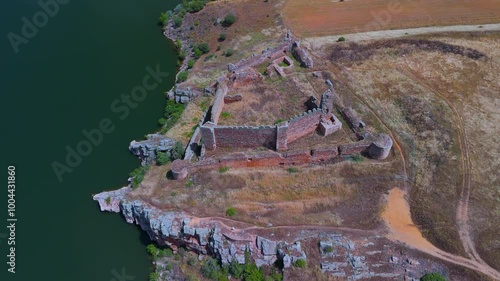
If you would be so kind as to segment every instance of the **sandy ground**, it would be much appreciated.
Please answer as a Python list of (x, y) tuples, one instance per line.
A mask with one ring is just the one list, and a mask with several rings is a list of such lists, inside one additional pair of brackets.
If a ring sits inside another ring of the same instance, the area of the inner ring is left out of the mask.
[(476, 25), (466, 25), (446, 26), (426, 27), (405, 29), (373, 31), (367, 32), (330, 36), (318, 37), (310, 37), (304, 39), (305, 44), (308, 44), (312, 49), (316, 49), (326, 44), (331, 44), (336, 42), (341, 35), (349, 42), (354, 42), (358, 41), (382, 39), (397, 38), (412, 35), (446, 32), (459, 32), (482, 31), (493, 31), (500, 30), (500, 23), (496, 24)]
[(416, 249), (449, 262), (482, 272), (495, 280), (500, 280), (500, 273), (486, 264), (482, 263), (459, 256), (453, 255), (443, 251), (437, 248), (427, 241), (422, 235), (420, 231), (414, 224), (411, 218), (409, 206), (405, 198), (406, 196), (406, 192), (398, 188), (393, 188), (387, 197), (387, 204), (382, 216), (388, 227), (389, 233), (386, 235), (388, 239), (401, 242), (412, 248)]

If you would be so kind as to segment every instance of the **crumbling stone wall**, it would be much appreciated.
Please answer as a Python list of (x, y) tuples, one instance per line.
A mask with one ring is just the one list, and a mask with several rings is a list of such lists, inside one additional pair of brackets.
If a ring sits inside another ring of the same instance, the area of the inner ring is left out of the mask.
[(214, 133), (217, 147), (243, 147), (254, 148), (262, 146), (268, 148), (275, 149), (276, 143), (276, 126), (262, 126), (258, 127), (244, 126), (214, 126)]
[(228, 91), (228, 87), (227, 87), (226, 83), (219, 83), (216, 93), (215, 99), (212, 107), (211, 114), (211, 121), (215, 124), (217, 124), (221, 113), (224, 106), (224, 98), (226, 95)]
[(310, 110), (304, 113), (289, 120), (288, 124), (287, 135), (287, 144), (295, 140), (314, 132), (317, 128), (320, 122), (321, 117), (322, 113), (321, 109), (317, 108), (319, 109)]

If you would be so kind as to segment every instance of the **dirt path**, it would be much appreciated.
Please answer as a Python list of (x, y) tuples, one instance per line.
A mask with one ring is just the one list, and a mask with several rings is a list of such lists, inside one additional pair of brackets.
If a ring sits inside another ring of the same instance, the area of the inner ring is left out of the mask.
[(412, 248), (414, 248), (443, 260), (478, 271), (496, 280), (500, 280), (500, 273), (483, 262), (480, 262), (474, 259), (469, 259), (451, 254), (443, 251), (437, 248), (425, 239), (418, 228), (413, 223), (410, 213), (410, 209), (406, 199), (406, 192), (398, 188), (392, 189), (387, 197), (387, 204), (382, 216), (389, 229), (389, 233), (385, 236), (392, 240), (401, 242)]
[(470, 227), (468, 223), (468, 206), (471, 188), (471, 176), (470, 178), (472, 164), (469, 154), (469, 143), (463, 119), (459, 112), (452, 102), (448, 98), (433, 87), (423, 78), (413, 71), (408, 67), (404, 67), (406, 68), (400, 69), (403, 74), (416, 81), (439, 98), (447, 103), (449, 107), (453, 110), (459, 134), (459, 142), (461, 149), (461, 160), (463, 171), (463, 177), (462, 188), (456, 214), (458, 230), (464, 249), (469, 257), (481, 263), (485, 263), (477, 252), (472, 238), (470, 234)]
[(322, 37), (312, 37), (303, 39), (307, 45), (308, 43), (312, 49), (319, 49), (326, 44), (331, 44), (336, 42), (341, 35), (349, 42), (380, 39), (385, 39), (402, 37), (410, 35), (414, 35), (444, 32), (459, 32), (482, 31), (493, 31), (500, 30), (500, 23), (495, 24), (475, 25), (435, 26), (437, 27), (427, 27), (392, 30), (386, 30), (366, 32)]

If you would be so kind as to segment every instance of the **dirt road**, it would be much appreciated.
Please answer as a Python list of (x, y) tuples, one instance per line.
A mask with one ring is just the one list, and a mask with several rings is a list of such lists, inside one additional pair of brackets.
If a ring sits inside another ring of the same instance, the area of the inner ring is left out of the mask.
[(343, 36), (347, 42), (352, 42), (368, 40), (383, 39), (404, 37), (410, 35), (414, 35), (444, 32), (459, 32), (482, 31), (495, 31), (500, 30), (500, 23), (495, 24), (475, 25), (435, 26), (437, 27), (428, 27), (393, 30), (385, 30), (348, 34), (319, 37), (311, 37), (303, 39), (305, 44), (312, 49), (318, 49), (327, 44), (331, 44), (336, 42), (340, 36)]

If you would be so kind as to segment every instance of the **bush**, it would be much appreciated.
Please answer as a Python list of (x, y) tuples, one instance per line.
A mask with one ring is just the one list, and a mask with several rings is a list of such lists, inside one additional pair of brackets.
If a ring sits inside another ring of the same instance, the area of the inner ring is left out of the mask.
[(343, 42), (346, 41), (345, 37), (339, 37), (337, 41), (339, 42)]
[(159, 22), (160, 24), (165, 25), (166, 25), (167, 21), (168, 21), (168, 17), (166, 13), (165, 12), (161, 12), (163, 13), (160, 13)]
[(167, 132), (170, 128), (172, 128), (181, 116), (184, 109), (185, 108), (183, 104), (179, 103), (177, 103), (173, 100), (169, 100), (168, 99), (166, 107), (165, 105), (164, 117), (165, 117), (167, 121), (166, 120), (165, 127), (160, 131), (163, 133)]
[(235, 215), (237, 214), (235, 213), (237, 213), (235, 208), (231, 207), (226, 210), (226, 215), (231, 217)]
[(175, 15), (173, 21), (174, 19), (174, 26), (178, 28), (179, 27), (181, 26), (183, 21), (182, 17), (179, 16), (179, 15)]
[(238, 279), (239, 279), (242, 277), (245, 267), (245, 265), (241, 264), (239, 264), (237, 260), (233, 260), (230, 264), (229, 267), (229, 272), (231, 275), (232, 276)]
[(194, 47), (193, 48), (193, 52), (196, 59), (197, 57), (197, 59), (201, 57), (201, 55), (203, 55), (202, 51), (196, 46)]
[(299, 172), (298, 171), (298, 169), (294, 167), (291, 167), (287, 169), (288, 173), (292, 173), (291, 174)]
[(189, 257), (187, 263), (189, 266), (194, 267), (196, 264), (196, 258), (192, 257)]
[(203, 276), (211, 280), (218, 280), (220, 276), (222, 271), (220, 266), (216, 260), (212, 258), (208, 258), (203, 264), (201, 267), (200, 271)]
[(332, 246), (328, 245), (324, 248), (324, 252), (327, 253), (332, 253), (334, 250)]
[(220, 167), (219, 170), (220, 173), (224, 173), (228, 171), (229, 171), (229, 167), (223, 166), (224, 167)]
[(298, 259), (297, 261), (296, 259), (295, 265), (294, 263), (295, 267), (300, 268), (305, 268), (306, 266), (307, 265), (305, 260), (303, 259)]
[(236, 21), (237, 17), (233, 14), (229, 14), (227, 15), (226, 15), (223, 22), (223, 26), (228, 27), (230, 26)]
[(167, 123), (167, 119), (163, 118), (161, 118), (158, 120), (158, 124), (161, 126), (163, 126)]
[(106, 204), (109, 205), (111, 201), (111, 199), (109, 195), (105, 200)]
[(189, 69), (193, 68), (193, 67), (195, 63), (196, 62), (192, 59), (191, 58), (188, 62), (188, 67)]
[(159, 252), (159, 249), (153, 244), (151, 244), (146, 247), (146, 251), (154, 258), (158, 256)]
[(137, 188), (143, 180), (145, 175), (151, 166), (147, 165), (146, 166), (142, 166), (134, 170), (130, 173), (130, 177), (132, 177), (132, 186), (133, 188)]
[(224, 53), (223, 55), (227, 57), (229, 57), (233, 55), (234, 54), (234, 50), (232, 49), (227, 49)]
[(182, 82), (186, 81), (188, 77), (188, 73), (186, 71), (183, 71), (179, 72), (179, 73), (177, 77), (177, 82)]
[(439, 273), (435, 272), (436, 273), (430, 273), (426, 274), (419, 279), (422, 281), (446, 281), (447, 279)]
[(221, 33), (218, 38), (218, 41), (225, 41), (226, 39), (226, 34), (225, 33)]
[(158, 255), (161, 257), (171, 257), (173, 256), (173, 252), (172, 249), (168, 248), (166, 248), (162, 250), (161, 249)]
[(177, 141), (174, 146), (174, 147), (171, 152), (171, 155), (174, 160), (176, 159), (180, 159), (183, 157), (184, 153), (184, 146), (181, 142)]
[(210, 51), (209, 45), (206, 43), (201, 43), (197, 45), (197, 47), (201, 52), (203, 54), (209, 53)]
[(230, 113), (229, 112), (225, 112), (225, 111), (221, 113), (221, 117), (224, 119), (226, 119), (230, 117)]
[(150, 273), (149, 277), (149, 281), (158, 281), (159, 279), (159, 274), (157, 272), (154, 272)]
[(170, 160), (166, 152), (162, 152), (158, 151), (156, 153), (156, 163), (159, 167), (160, 166), (167, 164)]

